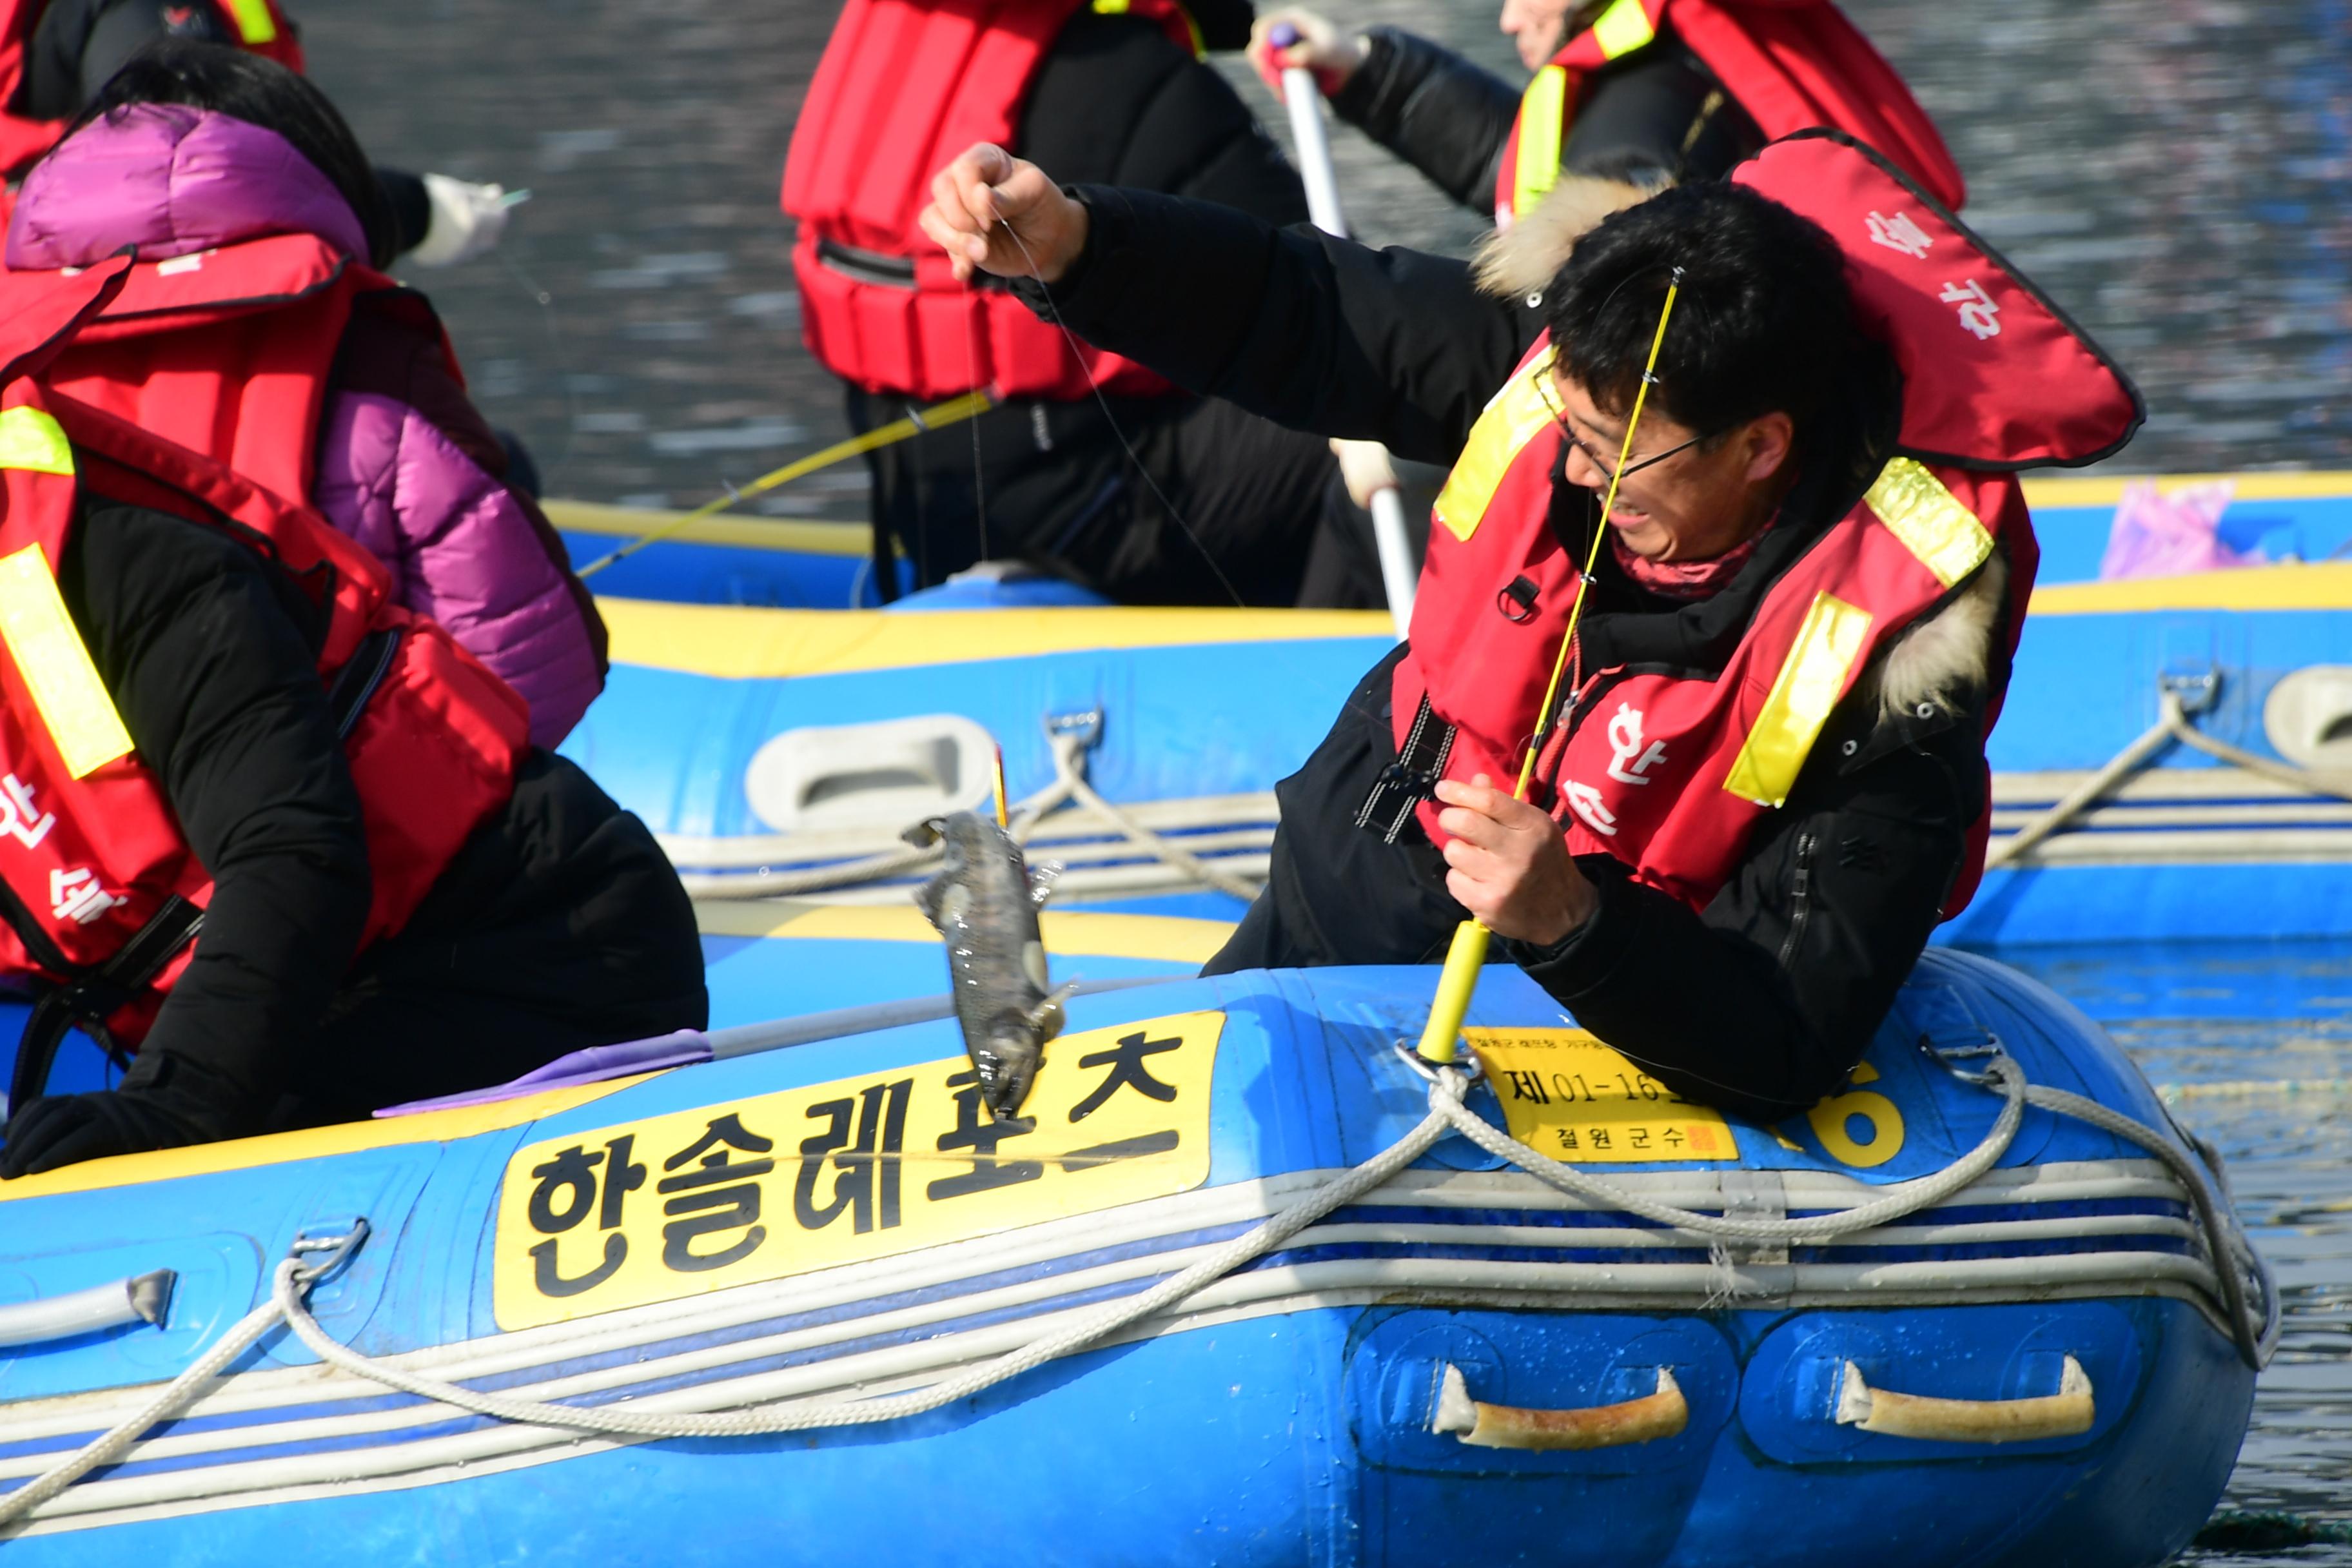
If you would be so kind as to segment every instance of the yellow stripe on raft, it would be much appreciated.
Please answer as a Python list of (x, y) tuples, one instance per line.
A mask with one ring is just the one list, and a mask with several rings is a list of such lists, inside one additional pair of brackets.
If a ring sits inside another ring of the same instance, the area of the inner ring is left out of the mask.
[(2032, 615), (2092, 615), (2176, 610), (2284, 611), (2352, 610), (2352, 561), (2285, 564), (2116, 582), (2052, 584), (2035, 589), (2031, 601)]
[[(914, 907), (897, 905), (833, 905), (782, 900), (772, 902), (708, 900), (695, 906), (702, 934), (804, 940), (858, 940), (938, 944), (940, 936)], [(1205, 962), (1223, 946), (1235, 928), (1230, 923), (1207, 920), (1130, 914), (1048, 910), (1041, 914), (1041, 931), (1048, 952), (1058, 956), (1128, 958), (1197, 964)]]
[[(669, 537), (686, 542), (863, 559), (871, 552), (870, 536), (864, 523), (719, 516), (691, 523)], [(2161, 492), (2187, 486), (2227, 479), (2235, 487), (2233, 500), (2252, 501), (2352, 497), (2352, 471), (2156, 475)], [(541, 503), (547, 517), (560, 530), (627, 540), (656, 531), (682, 515), (675, 510), (629, 508), (553, 498)], [(2032, 507), (2083, 507), (2117, 504), (2126, 485), (2150, 476), (2025, 478), (2022, 481), (2026, 500)]]
[(2226, 480), (2233, 486), (2233, 500), (2276, 500), (2352, 497), (2352, 471), (2316, 471), (2309, 472), (2278, 472), (2025, 478), (2021, 484), (2029, 507), (2084, 507), (2117, 504), (2126, 485), (2155, 478), (2161, 494), (2189, 486)]
[[(664, 536), (663, 543), (684, 542), (860, 559), (871, 554), (871, 535), (866, 524), (715, 515), (690, 522)], [(558, 530), (626, 540), (661, 532), (684, 514), (677, 511), (635, 509), (554, 499), (542, 503), (542, 510)]]
[(597, 602), (611, 636), (611, 658), (616, 663), (722, 678), (781, 678), (908, 668), (1103, 649), (1393, 637), (1393, 624), (1386, 611), (1325, 611), (1129, 607), (1069, 607), (1026, 611), (950, 611), (894, 615), (875, 611), (804, 611), (604, 598)]
[(100, 1159), (0, 1183), (0, 1202), (120, 1187), (256, 1168), (384, 1148), (447, 1142), (520, 1126), (609, 1095), (643, 1080), (643, 1074), (583, 1086), (558, 1089), (486, 1105), (425, 1112), (388, 1120), (359, 1121), (205, 1145)]

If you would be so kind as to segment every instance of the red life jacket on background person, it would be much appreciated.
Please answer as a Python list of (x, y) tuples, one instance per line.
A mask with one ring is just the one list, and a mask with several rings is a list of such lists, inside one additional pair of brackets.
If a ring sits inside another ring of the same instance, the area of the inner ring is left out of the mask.
[[(12, 176), (44, 154), (63, 134), (68, 121), (32, 120), (5, 111), (23, 81), (25, 53), (49, 0), (0, 0), (0, 176)], [(190, 4), (205, 5), (217, 13), (230, 36), (249, 51), (268, 57), (300, 74), (306, 68), (298, 28), (274, 0), (190, 0)], [(0, 209), (0, 226), (5, 226), (7, 212)]]
[(1646, 47), (1668, 26), (1771, 142), (1815, 126), (1839, 130), (1884, 153), (1948, 209), (1964, 205), (1966, 185), (1937, 128), (1899, 75), (1830, 0), (1615, 0), (1537, 72), (1525, 92), (1499, 164), (1495, 205), (1498, 227), (1530, 211), (1554, 185), (1584, 79), (1595, 69)]
[[(1597, 668), (1571, 654), (1567, 721), (1548, 741), (1543, 762), (1572, 851), (1613, 854), (1642, 881), (1701, 909), (1737, 868), (1757, 822), (1783, 804), (1823, 725), (1873, 658), (1972, 578), (2000, 544), (2010, 565), (2008, 644), (2013, 651), (2039, 553), (2013, 469), (2091, 463), (2120, 447), (2145, 415), (2137, 392), (2110, 360), (1940, 205), (1875, 153), (1835, 132), (1812, 131), (1771, 145), (1733, 176), (1821, 224), (1842, 247), (1862, 324), (1888, 346), (1906, 378), (1898, 449), (1861, 503), (1821, 533), (1761, 595), (1721, 670)], [(1540, 387), (1552, 356), (1540, 341), (1479, 418), (1437, 502), (1407, 651), (1393, 673), (1392, 714), (1402, 771), (1367, 803), (1359, 821), (1396, 832), (1412, 774), (1516, 781), (1575, 594), (1579, 570), (1549, 522), (1562, 436)], [(1980, 870), (1986, 822), (1979, 822), (1950, 910), (1964, 905)], [(1445, 842), (1433, 800), (1413, 805), (1433, 844)]]
[[(437, 353), (457, 385), (465, 381), (445, 331), (426, 300), (315, 236), (288, 233), (131, 267), (121, 291), (55, 354), (43, 375), (47, 386), (220, 462), (265, 490), (307, 503), (316, 476), (318, 436), (337, 352), (355, 308), (397, 315)], [(0, 310), (20, 287), (37, 287), (49, 273), (0, 271)]]
[[(0, 401), (0, 880), (10, 896), (0, 910), (0, 969), (36, 973), (65, 988), (92, 990), (88, 1014), (121, 1044), (136, 1044), (185, 964), (212, 879), (185, 842), (161, 782), (139, 755), (58, 595), (55, 575), (76, 518), (80, 489), (216, 527), (283, 568), (325, 614), (317, 658), (362, 805), (373, 888), (362, 948), (399, 931), (470, 835), (506, 805), (529, 740), (524, 702), (434, 623), (392, 604), (384, 568), (308, 509), (281, 500), (205, 457), (42, 386), (31, 374), (127, 278), (119, 263), (73, 277), (49, 273), (13, 299), (5, 387)], [(126, 978), (118, 961), (136, 951), (142, 973)]]
[[(1131, 361), (1071, 341), (1001, 287), (956, 282), (948, 258), (916, 226), (935, 174), (978, 142), (1011, 147), (1034, 79), (1064, 26), (1088, 0), (847, 0), (819, 65), (792, 138), (782, 188), (782, 209), (799, 224), (793, 256), (805, 347), (836, 375), (867, 390), (929, 400), (992, 387), (998, 396), (1077, 401), (1097, 385), (1108, 395), (1148, 395), (1169, 391), (1170, 383)], [(1177, 0), (1091, 0), (1095, 11), (1131, 15), (1156, 23), (1179, 45), (1199, 54), (1199, 34)]]

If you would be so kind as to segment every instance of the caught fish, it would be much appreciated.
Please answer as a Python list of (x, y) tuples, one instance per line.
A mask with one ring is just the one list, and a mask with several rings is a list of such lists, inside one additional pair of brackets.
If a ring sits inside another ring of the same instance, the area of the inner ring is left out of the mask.
[(1041, 1064), (1044, 1047), (1064, 1026), (1063, 1003), (1073, 987), (1050, 988), (1037, 914), (1050, 879), (1030, 872), (1021, 847), (1002, 827), (974, 813), (961, 812), (919, 823), (902, 836), (917, 847), (945, 841), (942, 869), (915, 893), (918, 906), (946, 940), (957, 1017), (984, 1099), (996, 1120), (1014, 1120)]

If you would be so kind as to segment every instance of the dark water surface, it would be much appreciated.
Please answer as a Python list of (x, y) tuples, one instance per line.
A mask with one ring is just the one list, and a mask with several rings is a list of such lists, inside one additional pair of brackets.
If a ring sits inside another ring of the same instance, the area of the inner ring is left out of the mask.
[[(396, 5), (311, 0), (300, 5), (314, 68), (379, 159), (532, 189), (500, 254), (418, 279), (446, 315), (486, 412), (527, 437), (559, 495), (649, 505), (688, 505), (845, 433), (834, 384), (803, 356), (776, 190), (793, 114), (832, 16), (824, 5), (440, 0)], [(2147, 393), (2154, 417), (2118, 466), (2141, 470), (2352, 466), (2352, 0), (1975, 0), (1959, 5), (1858, 0), (1852, 6), (1940, 120), (1972, 184), (1969, 216), (2123, 358)], [(2288, 1330), (2225, 1509), (2285, 1514), (2352, 1536), (2352, 1098), (2343, 1089), (2352, 1015), (2352, 953), (2254, 949), (2202, 955), (2098, 954), (2038, 958), (2031, 965), (2111, 1025), (2158, 1083), (2180, 1087), (2179, 1113), (2231, 1157), (2242, 1206), (2289, 1293)], [(1478, 227), (1357, 137), (1339, 138), (1343, 192), (1366, 238), (1459, 251)], [(1345, 15), (1408, 26), (1511, 68), (1488, 5), (1379, 0)], [(852, 466), (766, 499), (778, 515), (863, 517), (864, 472)], [(2194, 1554), (2199, 1563), (2352, 1564), (2352, 1544)]]
[(2204, 1564), (2352, 1564), (2352, 946), (2244, 943), (2191, 951), (2160, 947), (2003, 953), (2105, 1024), (2164, 1095), (2178, 1117), (2225, 1154), (2241, 1215), (2277, 1276), (2286, 1310), (2280, 1352), (2259, 1383), (2253, 1423), (2223, 1505), (2222, 1525), (2257, 1533), (2232, 1515), (2281, 1515), (2330, 1539), (2287, 1551), (2196, 1551), (2182, 1561)]
[[(555, 493), (605, 501), (686, 505), (844, 432), (833, 383), (803, 354), (777, 187), (793, 120), (833, 14), (830, 5), (425, 0), (397, 5), (312, 0), (301, 7), (314, 68), (378, 158), (532, 189), (499, 257), (419, 278), (447, 315), (486, 411), (531, 441)], [(1972, 184), (1969, 216), (2120, 355), (2146, 388), (2154, 416), (2118, 466), (2142, 470), (2352, 466), (2352, 0), (1857, 0), (1852, 8), (1937, 114)], [(1368, 239), (1459, 251), (1478, 227), (1379, 150), (1345, 132), (1338, 138), (1344, 198)], [(1343, 15), (1400, 24), (1456, 44), (1498, 70), (1517, 70), (1486, 1), (1370, 0)], [(864, 479), (855, 465), (766, 499), (780, 514), (862, 517)]]

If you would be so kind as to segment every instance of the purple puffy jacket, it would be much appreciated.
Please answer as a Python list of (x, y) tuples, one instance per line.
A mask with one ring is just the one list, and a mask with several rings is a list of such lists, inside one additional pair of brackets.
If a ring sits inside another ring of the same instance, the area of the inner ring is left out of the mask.
[[(312, 506), (389, 567), (399, 603), (434, 619), (522, 695), (530, 708), (532, 742), (551, 747), (570, 731), (604, 681), (604, 631), (589, 594), (571, 570), (562, 543), (533, 501), (502, 481), (506, 460), (500, 443), (426, 343), (394, 322), (358, 310), (344, 333), (320, 424)], [(141, 260), (157, 260), (278, 233), (312, 233), (364, 261), (366, 247), (359, 220), (325, 176), (276, 133), (223, 114), (178, 106), (145, 105), (97, 120), (58, 146), (26, 179), (8, 231), (5, 261), (14, 270), (89, 265), (135, 243)]]

